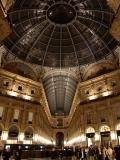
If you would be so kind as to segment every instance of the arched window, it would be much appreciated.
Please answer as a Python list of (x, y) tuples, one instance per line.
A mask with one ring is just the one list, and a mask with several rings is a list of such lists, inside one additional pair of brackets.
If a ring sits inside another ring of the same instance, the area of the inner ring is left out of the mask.
[(106, 125), (105, 125), (100, 128), (100, 132), (110, 132), (110, 127)]
[(106, 125), (102, 125), (104, 126), (101, 126), (100, 130), (101, 140), (101, 145), (106, 146), (108, 146), (109, 145), (111, 140), (110, 131), (110, 127)]
[(33, 137), (33, 128), (31, 127), (29, 127), (25, 129), (24, 135), (25, 139), (32, 139)]
[(87, 127), (86, 133), (95, 133), (95, 129), (93, 127), (89, 127), (88, 129)]
[(10, 127), (8, 133), (8, 139), (17, 139), (18, 138), (19, 130), (17, 126), (15, 125), (14, 125)]

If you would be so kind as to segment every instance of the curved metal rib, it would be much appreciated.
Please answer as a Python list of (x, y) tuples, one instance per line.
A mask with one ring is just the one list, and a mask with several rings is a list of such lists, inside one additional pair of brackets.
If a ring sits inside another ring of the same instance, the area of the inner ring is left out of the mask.
[(50, 25), (51, 24), (48, 25), (44, 28), (43, 29), (34, 42), (29, 51), (27, 55), (26, 60), (28, 59), (30, 55), (32, 50), (35, 46), (37, 42), (40, 38), (41, 36), (46, 30)]
[(73, 46), (75, 56), (79, 67), (80, 67), (79, 64), (77, 53), (74, 42), (71, 35), (70, 31), (67, 25), (66, 25), (68, 32), (70, 36), (71, 41)]
[(44, 54), (43, 61), (41, 67), (43, 67), (47, 53), (48, 51), (49, 45), (51, 41), (51, 39), (55, 29), (55, 25), (54, 28), (49, 39), (48, 44), (46, 47), (45, 53)]
[(88, 42), (85, 38), (76, 27), (73, 23), (74, 28), (78, 31), (80, 36), (86, 45), (89, 50), (91, 54), (91, 56), (92, 54), (94, 59), (96, 62), (96, 59), (94, 53), (90, 47)]
[(92, 10), (92, 12), (96, 12), (100, 13), (109, 14), (113, 16), (114, 16), (114, 13), (113, 12), (109, 12), (104, 10), (90, 9), (83, 9), (85, 10), (81, 9), (80, 10), (91, 12)]
[[(100, 40), (106, 47), (111, 54), (112, 52), (112, 54), (115, 58), (115, 54), (111, 51), (113, 50), (110, 50), (110, 49), (102, 39), (97, 33), (94, 33), (94, 31), (92, 31), (93, 33), (97, 35)], [(90, 30), (90, 28), (86, 25), (82, 23), (79, 22), (81, 21), (77, 21), (88, 29)]]
[[(11, 51), (12, 51), (15, 46), (20, 49), (17, 45), (26, 35), (28, 32), (27, 30), (22, 37), (12, 46)], [(29, 30), (32, 28), (33, 29), (34, 29), (41, 25), (42, 24), (38, 24), (33, 27), (33, 25)], [(48, 21), (46, 20), (42, 22)]]
[[(37, 9), (28, 8), (24, 9), (21, 9), (13, 11), (8, 12), (7, 14), (10, 15), (15, 13), (16, 15), (17, 11), (18, 13), (21, 12), (36, 11), (39, 11), (40, 9)], [(40, 10), (44, 11), (46, 10), (42, 10), (42, 9)]]
[(90, 18), (83, 16), (78, 15), (79, 18), (85, 19), (91, 21), (100, 25), (108, 29), (109, 27), (103, 23)]

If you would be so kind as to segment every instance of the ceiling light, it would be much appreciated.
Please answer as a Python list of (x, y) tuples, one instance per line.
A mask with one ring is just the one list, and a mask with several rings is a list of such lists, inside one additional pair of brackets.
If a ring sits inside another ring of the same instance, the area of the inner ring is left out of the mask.
[(17, 97), (18, 95), (19, 94), (13, 91), (8, 91), (7, 94), (11, 96)]
[(27, 95), (23, 95), (23, 98), (27, 100), (31, 100), (31, 97)]
[(90, 100), (93, 100), (99, 97), (97, 95), (93, 95), (87, 98)]
[(102, 96), (108, 96), (112, 94), (112, 92), (111, 91), (107, 91), (103, 93), (102, 92)]

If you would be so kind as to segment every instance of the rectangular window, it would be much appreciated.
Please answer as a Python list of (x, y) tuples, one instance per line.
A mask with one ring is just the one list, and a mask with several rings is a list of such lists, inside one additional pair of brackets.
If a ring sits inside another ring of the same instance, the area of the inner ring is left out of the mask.
[(33, 118), (33, 112), (29, 112), (28, 117), (28, 122), (32, 122)]
[(30, 122), (29, 120), (28, 124), (32, 124), (31, 120)]
[(91, 121), (89, 120), (87, 120), (87, 124), (91, 124)]
[(32, 95), (36, 93), (35, 92), (34, 90), (31, 90), (31, 93)]
[(14, 111), (14, 120), (18, 120), (19, 116), (19, 111), (20, 110), (16, 109)]
[(22, 91), (22, 86), (18, 86), (18, 90), (21, 91)]
[(18, 119), (14, 119), (14, 122), (18, 122)]
[(5, 81), (3, 85), (6, 87), (10, 86), (9, 85), (9, 82), (7, 81)]
[(102, 117), (101, 122), (106, 122), (105, 118), (103, 118)]

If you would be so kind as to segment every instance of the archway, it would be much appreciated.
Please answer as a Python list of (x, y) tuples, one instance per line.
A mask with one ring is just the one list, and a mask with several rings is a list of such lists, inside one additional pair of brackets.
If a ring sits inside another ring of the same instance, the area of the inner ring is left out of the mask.
[(85, 68), (85, 70), (83, 74), (83, 79), (86, 80), (91, 79), (96, 77), (110, 72), (114, 70), (115, 70), (116, 66), (116, 64), (108, 61), (106, 59), (105, 61), (92, 64)]
[(111, 138), (110, 135), (110, 127), (106, 125), (102, 125), (104, 126), (101, 126), (100, 130), (101, 138), (101, 143), (103, 146), (107, 146), (110, 145)]
[(8, 133), (8, 139), (17, 139), (18, 138), (19, 130), (17, 126), (15, 125), (14, 125), (10, 127)]
[(88, 127), (86, 131), (87, 142), (88, 146), (93, 145), (95, 142), (95, 129), (92, 127)]
[(33, 128), (32, 127), (28, 127), (25, 129), (24, 136), (24, 144), (32, 144), (33, 136)]
[(29, 140), (33, 138), (33, 128), (32, 127), (28, 127), (25, 129), (24, 136), (26, 140)]
[(56, 135), (56, 146), (60, 147), (64, 146), (64, 133), (62, 132), (57, 132)]
[(18, 142), (19, 129), (18, 128), (16, 125), (12, 125), (9, 129), (8, 134), (8, 138), (7, 143), (10, 144), (17, 144)]
[(3, 68), (8, 71), (19, 75), (33, 80), (37, 81), (37, 76), (32, 67), (31, 68), (28, 64), (18, 61), (11, 61), (13, 62), (6, 63)]

